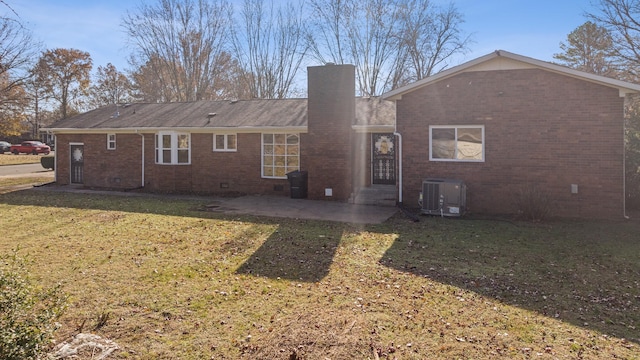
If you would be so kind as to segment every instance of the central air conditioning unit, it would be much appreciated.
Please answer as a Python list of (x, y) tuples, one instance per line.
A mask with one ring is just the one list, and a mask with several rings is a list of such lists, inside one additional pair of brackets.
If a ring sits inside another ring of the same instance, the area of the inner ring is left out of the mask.
[(458, 217), (464, 214), (466, 207), (466, 185), (462, 180), (450, 179), (429, 178), (423, 180), (422, 185), (419, 202), (422, 214), (454, 217)]

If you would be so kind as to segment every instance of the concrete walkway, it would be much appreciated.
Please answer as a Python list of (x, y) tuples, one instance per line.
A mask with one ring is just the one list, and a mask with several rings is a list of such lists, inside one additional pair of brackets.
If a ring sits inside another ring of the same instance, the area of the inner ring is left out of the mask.
[(384, 222), (399, 210), (395, 207), (390, 207), (367, 205), (358, 205), (332, 201), (325, 201), (302, 199), (293, 199), (285, 197), (271, 196), (244, 196), (236, 198), (222, 200), (220, 206), (227, 213), (250, 214), (250, 215), (280, 217), (299, 219), (319, 220), (363, 224), (375, 224)]
[(288, 197), (274, 196), (259, 196), (255, 195), (232, 198), (196, 196), (163, 195), (135, 192), (104, 191), (92, 190), (70, 186), (59, 186), (53, 185), (32, 188), (37, 191), (52, 191), (123, 196), (129, 196), (179, 198), (202, 201), (209, 211), (219, 212), (227, 214), (244, 214), (257, 216), (280, 217), (285, 218), (330, 221), (360, 224), (376, 224), (384, 222), (398, 211), (398, 207), (390, 207), (367, 205), (358, 205), (332, 201), (325, 201), (302, 199), (292, 199)]

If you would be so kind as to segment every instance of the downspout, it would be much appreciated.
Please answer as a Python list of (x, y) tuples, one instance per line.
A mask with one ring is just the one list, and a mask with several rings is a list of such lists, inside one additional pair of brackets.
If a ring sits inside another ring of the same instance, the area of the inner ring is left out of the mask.
[(623, 204), (622, 202), (623, 208), (623, 215), (624, 219), (629, 219), (629, 216), (627, 215), (626, 202), (626, 195), (627, 197), (626, 190), (626, 119), (623, 118), (623, 153), (622, 151), (623, 159)]
[[(54, 149), (54, 181), (56, 184), (58, 183), (57, 178), (58, 171), (57, 170), (57, 146), (57, 137), (55, 133), (51, 132), (51, 133), (53, 136), (53, 143), (56, 149), (55, 151)], [(46, 132), (49, 133), (49, 131)]]
[(144, 134), (138, 133), (138, 130), (136, 130), (136, 134), (140, 135), (141, 137), (141, 184), (141, 188), (144, 188), (145, 184), (145, 156), (144, 158), (145, 152), (145, 147)]
[(398, 202), (397, 206), (405, 215), (415, 222), (420, 222), (419, 218), (414, 214), (413, 214), (403, 207), (403, 180), (402, 157), (402, 136), (396, 129), (393, 134), (398, 137), (398, 184), (399, 188), (398, 197)]
[(398, 183), (399, 187), (398, 200), (398, 204), (401, 206), (403, 202), (403, 184), (402, 155), (402, 135), (396, 130), (393, 134), (398, 137)]

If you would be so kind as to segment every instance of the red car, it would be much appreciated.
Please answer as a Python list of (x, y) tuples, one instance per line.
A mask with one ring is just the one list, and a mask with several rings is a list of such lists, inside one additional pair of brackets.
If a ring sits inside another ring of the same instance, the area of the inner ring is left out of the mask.
[(36, 155), (39, 154), (45, 154), (45, 155), (49, 154), (51, 150), (49, 146), (39, 141), (25, 141), (18, 145), (11, 145), (10, 152), (16, 155), (23, 153)]

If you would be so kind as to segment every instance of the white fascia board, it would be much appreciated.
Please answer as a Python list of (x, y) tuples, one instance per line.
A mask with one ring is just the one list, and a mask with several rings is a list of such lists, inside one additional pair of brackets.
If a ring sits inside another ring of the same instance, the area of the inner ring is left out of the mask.
[(255, 133), (272, 132), (295, 133), (306, 133), (308, 130), (306, 126), (301, 126), (279, 127), (276, 126), (272, 127), (187, 127), (183, 127), (131, 128), (42, 128), (41, 131), (50, 132), (54, 134), (95, 134), (118, 133), (123, 134), (127, 133), (131, 134), (140, 133), (154, 133), (162, 131), (168, 131), (194, 133)]
[(206, 132), (210, 133), (219, 131), (241, 133), (263, 133), (267, 132), (272, 133), (276, 132), (283, 133), (308, 133), (308, 126), (290, 126), (286, 127), (270, 126), (264, 126), (262, 127), (230, 127), (206, 129), (201, 132)]
[(498, 56), (495, 52), (489, 54), (443, 71), (431, 76), (424, 78), (413, 83), (390, 91), (382, 95), (382, 99), (391, 101), (400, 100), (403, 94), (407, 93), (443, 79), (452, 76), (478, 64), (482, 63)]
[[(548, 71), (618, 89), (621, 97), (627, 94), (640, 92), (640, 85), (606, 77), (592, 74), (563, 66), (512, 53), (502, 50), (496, 50), (496, 51), (468, 62), (441, 72), (413, 83), (388, 92), (382, 95), (382, 98), (386, 100), (400, 100), (405, 93), (411, 92), (420, 88), (463, 72), (472, 71), (503, 70), (527, 67), (544, 69)], [(521, 63), (523, 66), (514, 66), (513, 63), (505, 68), (499, 68), (483, 67), (479, 65), (499, 57)]]
[(56, 134), (96, 134), (111, 133), (109, 134), (118, 133), (133, 133), (140, 132), (139, 129), (133, 129), (111, 128), (41, 128), (40, 131)]
[(640, 85), (635, 84), (607, 77), (593, 74), (577, 70), (560, 65), (531, 58), (520, 55), (500, 50), (500, 55), (519, 61), (526, 62), (541, 68), (557, 73), (610, 87), (618, 88), (620, 92), (620, 96), (627, 94), (640, 92)]

